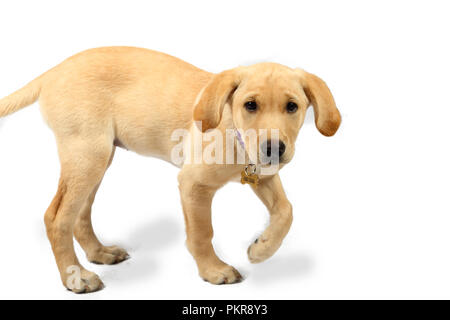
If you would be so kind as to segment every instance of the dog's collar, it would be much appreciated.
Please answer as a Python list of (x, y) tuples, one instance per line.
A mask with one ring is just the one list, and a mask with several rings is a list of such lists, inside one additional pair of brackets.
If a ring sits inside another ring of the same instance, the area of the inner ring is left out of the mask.
[[(250, 156), (249, 159), (249, 163), (246, 165), (241, 173), (241, 183), (244, 184), (249, 184), (253, 186), (258, 186), (259, 180), (259, 178), (256, 172), (257, 172), (257, 168), (256, 164), (251, 161)], [(246, 154), (246, 152), (245, 143), (239, 130), (235, 128), (235, 130), (234, 128), (236, 138), (240, 146)]]
[[(234, 128), (235, 135), (238, 142), (244, 153), (248, 155), (245, 147), (245, 143), (240, 132), (237, 128)], [(249, 156), (249, 163), (253, 163), (252, 162)]]
[(245, 151), (245, 142), (244, 142), (240, 133), (238, 129), (235, 128), (234, 131), (235, 129), (235, 134), (238, 141), (243, 150)]

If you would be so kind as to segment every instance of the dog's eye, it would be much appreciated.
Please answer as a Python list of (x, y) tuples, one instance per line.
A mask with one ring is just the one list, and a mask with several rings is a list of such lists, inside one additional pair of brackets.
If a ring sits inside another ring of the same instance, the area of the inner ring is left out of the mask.
[(288, 113), (293, 113), (297, 111), (298, 109), (298, 105), (296, 103), (292, 102), (288, 102), (286, 106), (286, 109)]
[(257, 103), (254, 101), (247, 101), (246, 103), (245, 101), (244, 107), (245, 107), (247, 111), (251, 112), (255, 112), (257, 109)]

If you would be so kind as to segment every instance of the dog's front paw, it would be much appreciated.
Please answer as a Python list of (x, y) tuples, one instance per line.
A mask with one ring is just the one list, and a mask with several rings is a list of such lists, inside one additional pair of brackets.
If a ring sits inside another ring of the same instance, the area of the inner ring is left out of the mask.
[(74, 273), (74, 276), (67, 278), (65, 284), (68, 290), (78, 294), (95, 292), (103, 289), (104, 285), (99, 276), (92, 272), (86, 270), (82, 270), (79, 274)]
[(270, 240), (270, 239), (263, 235), (256, 240), (253, 244), (249, 246), (247, 253), (248, 253), (248, 257), (251, 263), (259, 263), (264, 261), (269, 258), (277, 251), (281, 244)]
[(100, 264), (106, 264), (110, 265), (112, 264), (116, 264), (128, 259), (129, 255), (127, 251), (117, 246), (109, 246), (107, 247), (103, 247), (92, 252), (87, 255), (88, 260), (93, 263)]
[(223, 284), (231, 284), (240, 282), (244, 279), (237, 270), (231, 266), (224, 264), (217, 266), (212, 266), (204, 268), (200, 271), (200, 275), (204, 280), (216, 285)]

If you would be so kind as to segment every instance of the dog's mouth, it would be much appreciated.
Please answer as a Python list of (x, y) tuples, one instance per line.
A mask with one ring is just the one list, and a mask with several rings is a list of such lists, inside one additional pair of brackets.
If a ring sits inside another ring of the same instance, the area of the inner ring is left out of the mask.
[(262, 158), (260, 162), (260, 163), (262, 166), (277, 165), (283, 164), (285, 162), (283, 158)]
[(269, 155), (260, 152), (259, 157), (259, 161), (261, 165), (282, 165), (287, 163), (290, 161), (289, 157), (285, 154), (279, 156), (278, 153), (273, 153)]
[(270, 159), (260, 159), (259, 164), (259, 174), (262, 175), (266, 175), (270, 176), (278, 173), (279, 170), (287, 163), (285, 159), (284, 158), (280, 158), (272, 159), (268, 158)]
[(259, 160), (259, 163), (261, 167), (279, 166), (283, 166), (289, 162), (285, 157), (266, 157), (262, 156)]
[(279, 166), (280, 168), (289, 163), (292, 160), (294, 153), (292, 149), (291, 152), (287, 152), (281, 156), (275, 155), (276, 156), (273, 155), (269, 157), (265, 155), (261, 154), (260, 154), (259, 158), (259, 162), (261, 166), (265, 167), (274, 166)]

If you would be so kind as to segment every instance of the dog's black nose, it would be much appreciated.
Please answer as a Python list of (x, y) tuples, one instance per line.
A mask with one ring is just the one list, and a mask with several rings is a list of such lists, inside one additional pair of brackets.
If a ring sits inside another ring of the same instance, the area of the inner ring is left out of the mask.
[(262, 142), (261, 149), (262, 153), (269, 158), (270, 158), (278, 152), (278, 156), (281, 158), (284, 153), (285, 153), (286, 147), (283, 141), (279, 140), (280, 141), (277, 141), (268, 140), (263, 143)]

